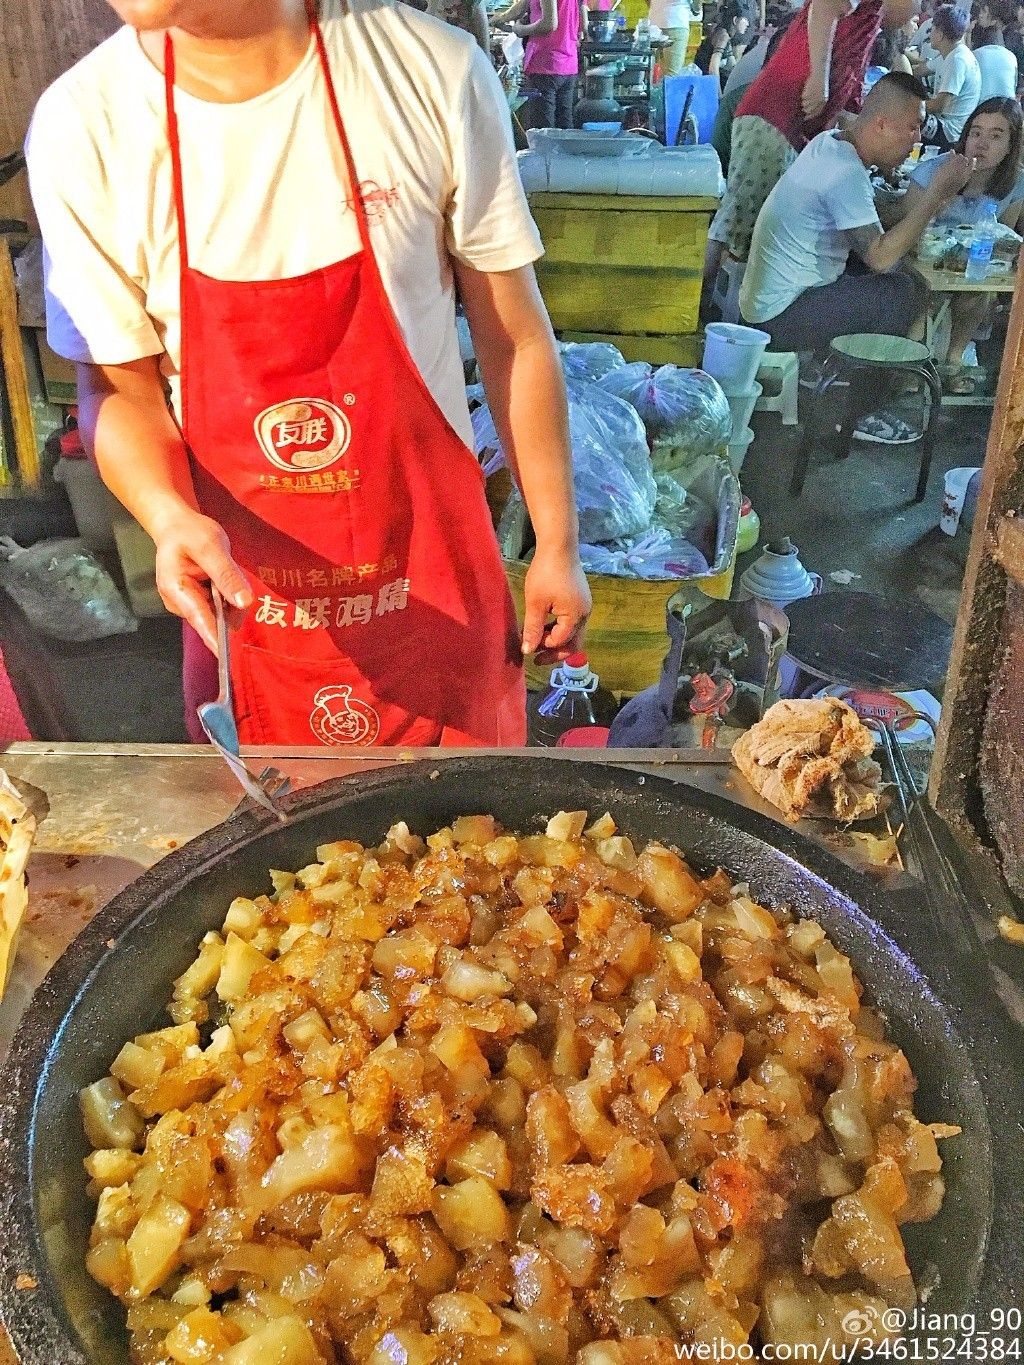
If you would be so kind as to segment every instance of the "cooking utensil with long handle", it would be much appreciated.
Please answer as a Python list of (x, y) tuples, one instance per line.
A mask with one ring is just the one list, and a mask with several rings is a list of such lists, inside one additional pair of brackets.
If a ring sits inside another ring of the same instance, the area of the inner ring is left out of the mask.
[[(979, 961), (979, 945), (971, 914), (971, 902), (962, 872), (950, 846), (950, 839), (941, 819), (917, 784), (894, 727), (887, 723), (877, 725), (894, 779), (896, 797), (903, 822), (903, 837), (924, 885), (928, 906), (935, 928), (940, 930), (962, 959)], [(927, 722), (934, 729), (934, 722), (927, 714), (915, 712), (912, 718)], [(950, 960), (948, 971), (957, 971), (956, 963)]]
[(223, 599), (215, 585), (211, 586), (217, 626), (218, 646), (218, 697), (214, 702), (204, 703), (197, 708), (197, 715), (210, 742), (218, 751), (249, 798), (278, 817), (282, 822), (288, 818), (274, 798), (283, 793), (288, 780), (280, 781), (281, 775), (272, 769), (265, 769), (258, 780), (254, 778), (241, 758), (237, 726), (234, 718), (232, 688), (230, 676), (230, 638), (229, 625)]

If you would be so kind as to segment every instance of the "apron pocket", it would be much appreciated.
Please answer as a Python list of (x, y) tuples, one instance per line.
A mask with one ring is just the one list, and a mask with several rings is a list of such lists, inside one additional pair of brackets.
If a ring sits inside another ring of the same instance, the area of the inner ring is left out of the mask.
[(253, 745), (324, 746), (344, 748), (376, 745), (429, 747), (440, 743), (443, 725), (435, 720), (418, 716), (374, 696), (370, 683), (345, 656), (317, 660), (289, 658), (237, 640), (232, 642), (232, 672), (240, 743)]

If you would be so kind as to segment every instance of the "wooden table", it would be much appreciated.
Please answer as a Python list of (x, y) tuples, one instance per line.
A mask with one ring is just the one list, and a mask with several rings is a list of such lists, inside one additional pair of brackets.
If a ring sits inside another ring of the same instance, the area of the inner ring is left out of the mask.
[[(964, 274), (932, 268), (928, 262), (917, 260), (914, 265), (928, 285), (931, 295), (929, 302), (925, 341), (933, 350), (936, 333), (949, 316), (953, 295), (968, 293), (1013, 293), (1016, 287), (1017, 271), (992, 275), (983, 280), (968, 280)], [(943, 395), (943, 406), (992, 406), (994, 400), (991, 396), (973, 395)]]

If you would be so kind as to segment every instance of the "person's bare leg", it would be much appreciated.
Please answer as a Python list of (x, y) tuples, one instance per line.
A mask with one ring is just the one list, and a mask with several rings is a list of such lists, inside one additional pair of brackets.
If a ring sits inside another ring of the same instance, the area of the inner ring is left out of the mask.
[(726, 252), (725, 244), (714, 240), (709, 237), (706, 246), (702, 288), (701, 310), (702, 314), (710, 305), (712, 292)]
[(991, 305), (992, 296), (984, 293), (964, 293), (953, 296), (951, 307), (951, 323), (950, 340), (946, 360), (950, 366), (962, 366), (964, 353), (974, 333), (982, 323)]

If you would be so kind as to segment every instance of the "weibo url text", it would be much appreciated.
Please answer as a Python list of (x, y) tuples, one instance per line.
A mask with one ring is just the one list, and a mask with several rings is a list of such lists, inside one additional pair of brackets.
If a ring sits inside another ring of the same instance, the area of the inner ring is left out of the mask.
[(982, 1319), (976, 1314), (939, 1314), (916, 1309), (909, 1313), (899, 1309), (876, 1310), (868, 1308), (851, 1311), (842, 1319), (842, 1338), (822, 1338), (814, 1342), (765, 1343), (756, 1349), (752, 1344), (718, 1341), (676, 1345), (676, 1359), (689, 1362), (760, 1362), (771, 1363), (847, 1361), (928, 1362), (1021, 1362), (1023, 1353), (1024, 1314), (1018, 1308), (994, 1309)]

